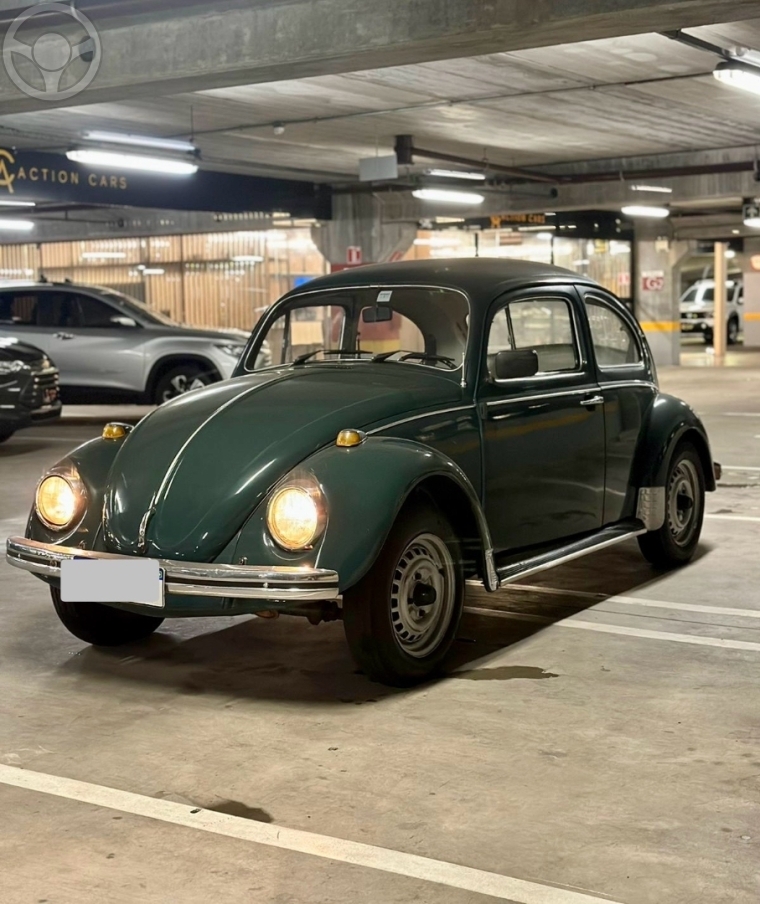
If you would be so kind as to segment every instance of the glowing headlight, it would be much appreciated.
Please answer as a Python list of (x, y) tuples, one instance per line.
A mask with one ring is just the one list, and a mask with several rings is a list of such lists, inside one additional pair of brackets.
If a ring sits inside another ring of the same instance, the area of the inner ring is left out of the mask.
[(298, 486), (287, 486), (275, 492), (267, 508), (267, 526), (272, 536), (279, 545), (288, 550), (298, 550), (309, 546), (316, 537), (320, 529), (321, 514), (319, 503), (306, 488)]
[(41, 521), (52, 530), (62, 530), (70, 526), (82, 512), (85, 504), (84, 490), (77, 476), (67, 477), (57, 474), (52, 474), (42, 479), (37, 488), (35, 502), (36, 511)]

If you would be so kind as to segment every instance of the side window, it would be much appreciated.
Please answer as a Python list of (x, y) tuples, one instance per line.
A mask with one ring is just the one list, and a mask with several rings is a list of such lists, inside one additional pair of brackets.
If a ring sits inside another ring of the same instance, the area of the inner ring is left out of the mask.
[(71, 328), (77, 326), (78, 316), (74, 298), (66, 293), (45, 291), (40, 293), (38, 297), (37, 316), (37, 326), (48, 327)]
[(632, 330), (619, 314), (607, 305), (587, 296), (585, 303), (598, 365), (602, 368), (638, 364), (642, 360), (640, 346)]
[(36, 292), (25, 292), (23, 293), (1, 293), (0, 298), (0, 323), (4, 323), (22, 326), (34, 326), (37, 322), (37, 305), (38, 297)]
[(72, 301), (76, 302), (78, 309), (78, 326), (88, 328), (119, 327), (118, 319), (119, 313), (104, 302), (89, 296), (81, 295), (71, 297)]
[(514, 301), (496, 313), (492, 322), (488, 340), (489, 370), (494, 372), (490, 357), (501, 351), (518, 350), (534, 350), (538, 357), (540, 375), (577, 370), (580, 361), (574, 334), (572, 315), (569, 303), (561, 299), (542, 299)]

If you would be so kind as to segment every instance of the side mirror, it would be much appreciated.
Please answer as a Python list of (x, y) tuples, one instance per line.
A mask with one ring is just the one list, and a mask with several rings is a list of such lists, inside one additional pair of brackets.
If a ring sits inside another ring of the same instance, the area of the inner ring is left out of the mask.
[(131, 328), (137, 327), (137, 323), (132, 317), (121, 315), (116, 315), (110, 318), (112, 324), (122, 327)]
[(518, 378), (528, 378), (536, 375), (539, 370), (539, 360), (536, 351), (532, 350), (516, 350), (502, 351), (493, 356), (493, 361), (489, 360), (489, 370), (492, 376), (499, 380), (504, 380)]
[(393, 318), (394, 313), (392, 309), (389, 305), (377, 305), (363, 309), (362, 314), (362, 321), (365, 323), (373, 323), (390, 322)]

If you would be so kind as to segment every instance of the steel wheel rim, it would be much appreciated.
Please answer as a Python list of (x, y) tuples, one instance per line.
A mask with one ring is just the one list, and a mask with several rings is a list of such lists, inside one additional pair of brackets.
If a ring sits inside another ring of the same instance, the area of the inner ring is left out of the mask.
[(204, 387), (206, 385), (200, 376), (196, 375), (179, 374), (170, 380), (170, 385), (164, 392), (162, 396), (162, 401), (165, 402), (169, 400), (192, 390)]
[(418, 659), (428, 656), (438, 648), (446, 635), (454, 612), (457, 590), (454, 564), (447, 544), (435, 534), (420, 534), (407, 545), (394, 570), (390, 601), (391, 624), (395, 641), (404, 653)]
[(697, 526), (699, 501), (699, 481), (696, 466), (687, 459), (680, 460), (673, 470), (668, 490), (668, 523), (671, 534), (676, 545), (683, 547), (687, 545), (693, 537)]

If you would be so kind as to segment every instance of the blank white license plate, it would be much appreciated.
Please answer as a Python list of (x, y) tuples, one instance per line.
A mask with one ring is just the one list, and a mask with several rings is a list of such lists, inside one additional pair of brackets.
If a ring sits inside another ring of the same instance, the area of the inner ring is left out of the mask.
[(156, 560), (144, 559), (125, 560), (93, 559), (82, 558), (61, 561), (61, 597), (66, 602), (135, 603), (160, 608), (164, 607), (164, 573)]

